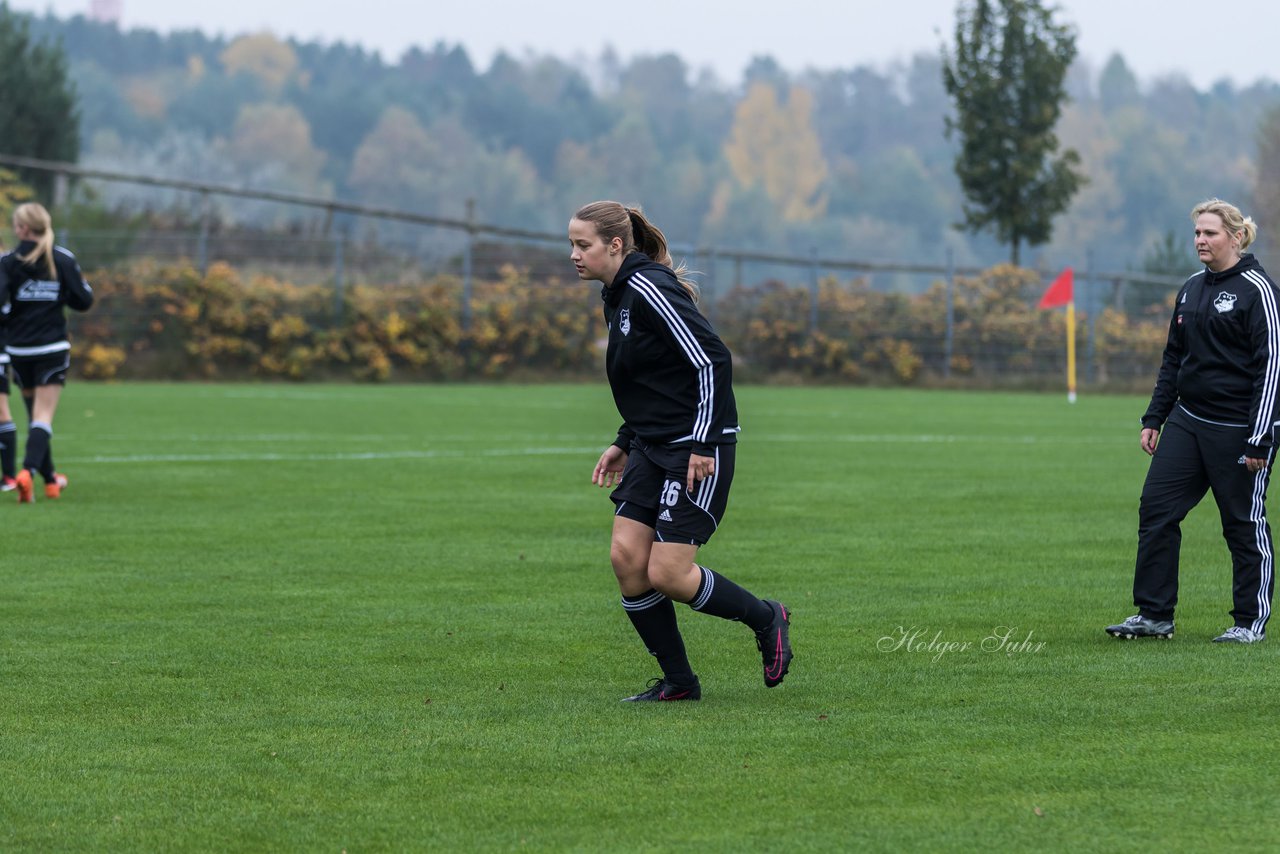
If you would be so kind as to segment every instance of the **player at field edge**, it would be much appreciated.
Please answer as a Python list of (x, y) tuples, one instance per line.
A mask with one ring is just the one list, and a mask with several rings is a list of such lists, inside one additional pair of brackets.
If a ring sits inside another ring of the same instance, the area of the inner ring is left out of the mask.
[(9, 401), (10, 391), (10, 358), (5, 348), (9, 304), (0, 290), (0, 492), (8, 492), (16, 489), (16, 467), (17, 430), (12, 418)]
[(34, 474), (38, 472), (44, 481), (46, 498), (59, 498), (68, 479), (54, 469), (52, 453), (52, 424), (70, 365), (70, 345), (64, 308), (87, 311), (93, 303), (93, 293), (73, 255), (56, 243), (50, 213), (39, 203), (25, 203), (14, 209), (13, 226), (19, 245), (0, 259), (0, 294), (8, 300), (6, 352), (11, 360), (14, 382), (20, 387), (30, 420), (23, 463), (15, 478), (19, 503), (34, 503)]
[(1177, 595), (1182, 520), (1211, 488), (1217, 504), (1233, 567), (1233, 625), (1214, 638), (1214, 642), (1251, 644), (1264, 640), (1274, 589), (1274, 554), (1265, 503), (1275, 445), (1276, 399), (1280, 386), (1280, 292), (1252, 254), (1244, 252), (1257, 236), (1257, 226), (1234, 205), (1216, 198), (1197, 204), (1191, 213), (1197, 254), (1205, 268), (1188, 279), (1177, 293), (1167, 341), (1150, 404), (1142, 419), (1140, 446), (1152, 459), (1141, 495), (1137, 554), (1133, 591), (1139, 613), (1105, 631), (1122, 639), (1173, 636)]
[(603, 315), (609, 329), (605, 369), (623, 424), (594, 467), (591, 482), (608, 490), (615, 507), (610, 556), (625, 612), (663, 672), (645, 690), (623, 701), (700, 700), (700, 680), (692, 670), (678, 626), (673, 600), (685, 603), (696, 611), (745, 624), (755, 633), (767, 688), (781, 684), (792, 660), (788, 610), (781, 602), (760, 599), (724, 576), (696, 563), (698, 549), (710, 539), (724, 515), (734, 471), (738, 421), (732, 385), (730, 353), (696, 305), (697, 287), (672, 261), (664, 234), (638, 210), (612, 201), (596, 201), (577, 210), (569, 224), (570, 257), (581, 280), (602, 282)]

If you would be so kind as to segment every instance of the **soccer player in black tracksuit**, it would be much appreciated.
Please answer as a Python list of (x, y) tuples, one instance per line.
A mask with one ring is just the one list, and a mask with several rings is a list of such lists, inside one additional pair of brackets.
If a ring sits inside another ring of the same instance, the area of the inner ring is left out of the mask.
[(1105, 630), (1116, 638), (1172, 637), (1177, 599), (1181, 521), (1210, 488), (1217, 503), (1233, 565), (1233, 625), (1213, 640), (1226, 643), (1252, 643), (1264, 640), (1274, 587), (1272, 538), (1265, 511), (1280, 386), (1280, 293), (1252, 254), (1242, 254), (1256, 235), (1256, 225), (1234, 206), (1214, 198), (1193, 209), (1196, 250), (1206, 269), (1187, 280), (1177, 295), (1166, 346), (1151, 402), (1142, 420), (1141, 446), (1153, 458), (1142, 493), (1133, 598), (1140, 613)]
[(617, 485), (610, 497), (616, 505), (610, 556), (626, 613), (649, 652), (656, 657), (664, 675), (627, 701), (698, 700), (701, 696), (700, 682), (691, 668), (677, 623), (673, 600), (689, 604), (694, 610), (746, 624), (754, 631), (763, 662), (765, 685), (772, 688), (783, 680), (791, 660), (788, 611), (780, 602), (760, 599), (718, 573), (695, 563), (698, 547), (709, 540), (723, 517), (732, 478), (738, 426), (729, 352), (694, 304), (694, 289), (673, 268), (664, 235), (637, 210), (612, 202), (595, 202), (580, 209), (568, 225), (572, 259), (581, 280), (600, 280), (608, 330), (607, 377), (624, 423), (594, 468), (592, 482), (606, 488)]
[(5, 349), (11, 360), (15, 384), (20, 386), (30, 419), (23, 465), (15, 477), (19, 503), (34, 502), (33, 474), (38, 471), (44, 481), (46, 498), (59, 498), (67, 478), (54, 470), (51, 451), (52, 423), (70, 365), (70, 351), (64, 307), (85, 311), (93, 304), (93, 294), (72, 254), (55, 243), (51, 217), (40, 204), (26, 203), (15, 209), (13, 223), (19, 246), (0, 258), (0, 298), (8, 301), (7, 341)]

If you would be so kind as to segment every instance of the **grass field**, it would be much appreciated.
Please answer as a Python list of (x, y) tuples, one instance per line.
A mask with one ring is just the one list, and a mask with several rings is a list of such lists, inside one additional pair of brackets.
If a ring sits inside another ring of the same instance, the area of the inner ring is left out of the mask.
[(1280, 833), (1274, 715), (1280, 704), (1276, 639), (1251, 648), (1209, 643), (1230, 621), (1230, 565), (1210, 499), (1186, 523), (1178, 636), (1171, 642), (1118, 643), (1100, 629), (1129, 615), (1137, 497), (1146, 463), (1137, 443), (1143, 399), (1041, 395), (746, 387), (737, 392), (744, 428), (729, 515), (701, 559), (754, 591), (793, 607), (796, 660), (784, 686), (766, 691), (748, 629), (679, 608), (704, 695), (702, 703), (620, 705), (657, 672), (622, 613), (607, 560), (611, 505), (588, 474), (618, 422), (604, 386), (70, 385), (56, 422), (55, 457), (72, 482), (62, 501), (1, 505), (0, 590), (0, 850), (15, 851), (761, 850), (1272, 850)]

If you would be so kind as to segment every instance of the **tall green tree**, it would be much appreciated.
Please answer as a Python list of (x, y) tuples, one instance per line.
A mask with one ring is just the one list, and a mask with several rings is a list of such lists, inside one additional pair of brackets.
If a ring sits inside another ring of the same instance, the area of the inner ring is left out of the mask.
[(1256, 177), (1252, 195), (1253, 214), (1259, 225), (1260, 235), (1268, 245), (1274, 246), (1280, 234), (1280, 105), (1269, 109), (1261, 118), (1256, 134), (1257, 153), (1256, 158)]
[[(0, 55), (5, 59), (0, 64), (0, 92), (6, 93), (0, 100), (0, 150), (8, 154), (52, 160), (75, 161), (79, 154), (79, 115), (75, 90), (68, 74), (66, 55), (60, 45), (48, 41), (34, 42), (31, 38), (29, 17), (11, 11), (6, 3), (0, 3)], [(49, 173), (32, 170), (19, 170), (20, 175), (46, 204), (52, 201), (54, 177)]]
[(1019, 264), (1021, 245), (1039, 245), (1051, 240), (1053, 217), (1065, 210), (1084, 179), (1076, 170), (1080, 158), (1070, 149), (1058, 154), (1059, 142), (1054, 130), (1066, 99), (1065, 76), (1076, 55), (1074, 27), (1054, 22), (1051, 12), (1036, 0), (974, 0), (957, 8), (954, 54), (944, 56), (942, 81), (955, 106), (955, 117), (947, 116), (946, 135), (959, 137), (960, 147), (954, 166), (965, 196), (962, 227), (972, 232), (993, 230), (999, 242), (1009, 245), (1011, 262)]

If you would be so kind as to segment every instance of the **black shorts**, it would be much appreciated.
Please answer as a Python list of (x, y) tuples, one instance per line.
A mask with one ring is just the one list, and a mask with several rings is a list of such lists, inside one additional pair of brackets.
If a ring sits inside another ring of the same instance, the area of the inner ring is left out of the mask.
[(0, 394), (10, 395), (9, 367), (10, 369), (9, 358), (7, 354), (0, 353)]
[(702, 545), (708, 541), (723, 518), (733, 477), (736, 444), (718, 445), (715, 454), (715, 474), (695, 484), (693, 493), (686, 491), (690, 448), (646, 444), (640, 440), (633, 440), (621, 482), (610, 495), (616, 506), (615, 515), (628, 518), (654, 528), (656, 541)]
[(53, 385), (65, 385), (67, 373), (70, 367), (70, 350), (65, 350), (49, 354), (31, 357), (11, 356), (14, 382), (21, 389), (34, 389), (40, 386)]

